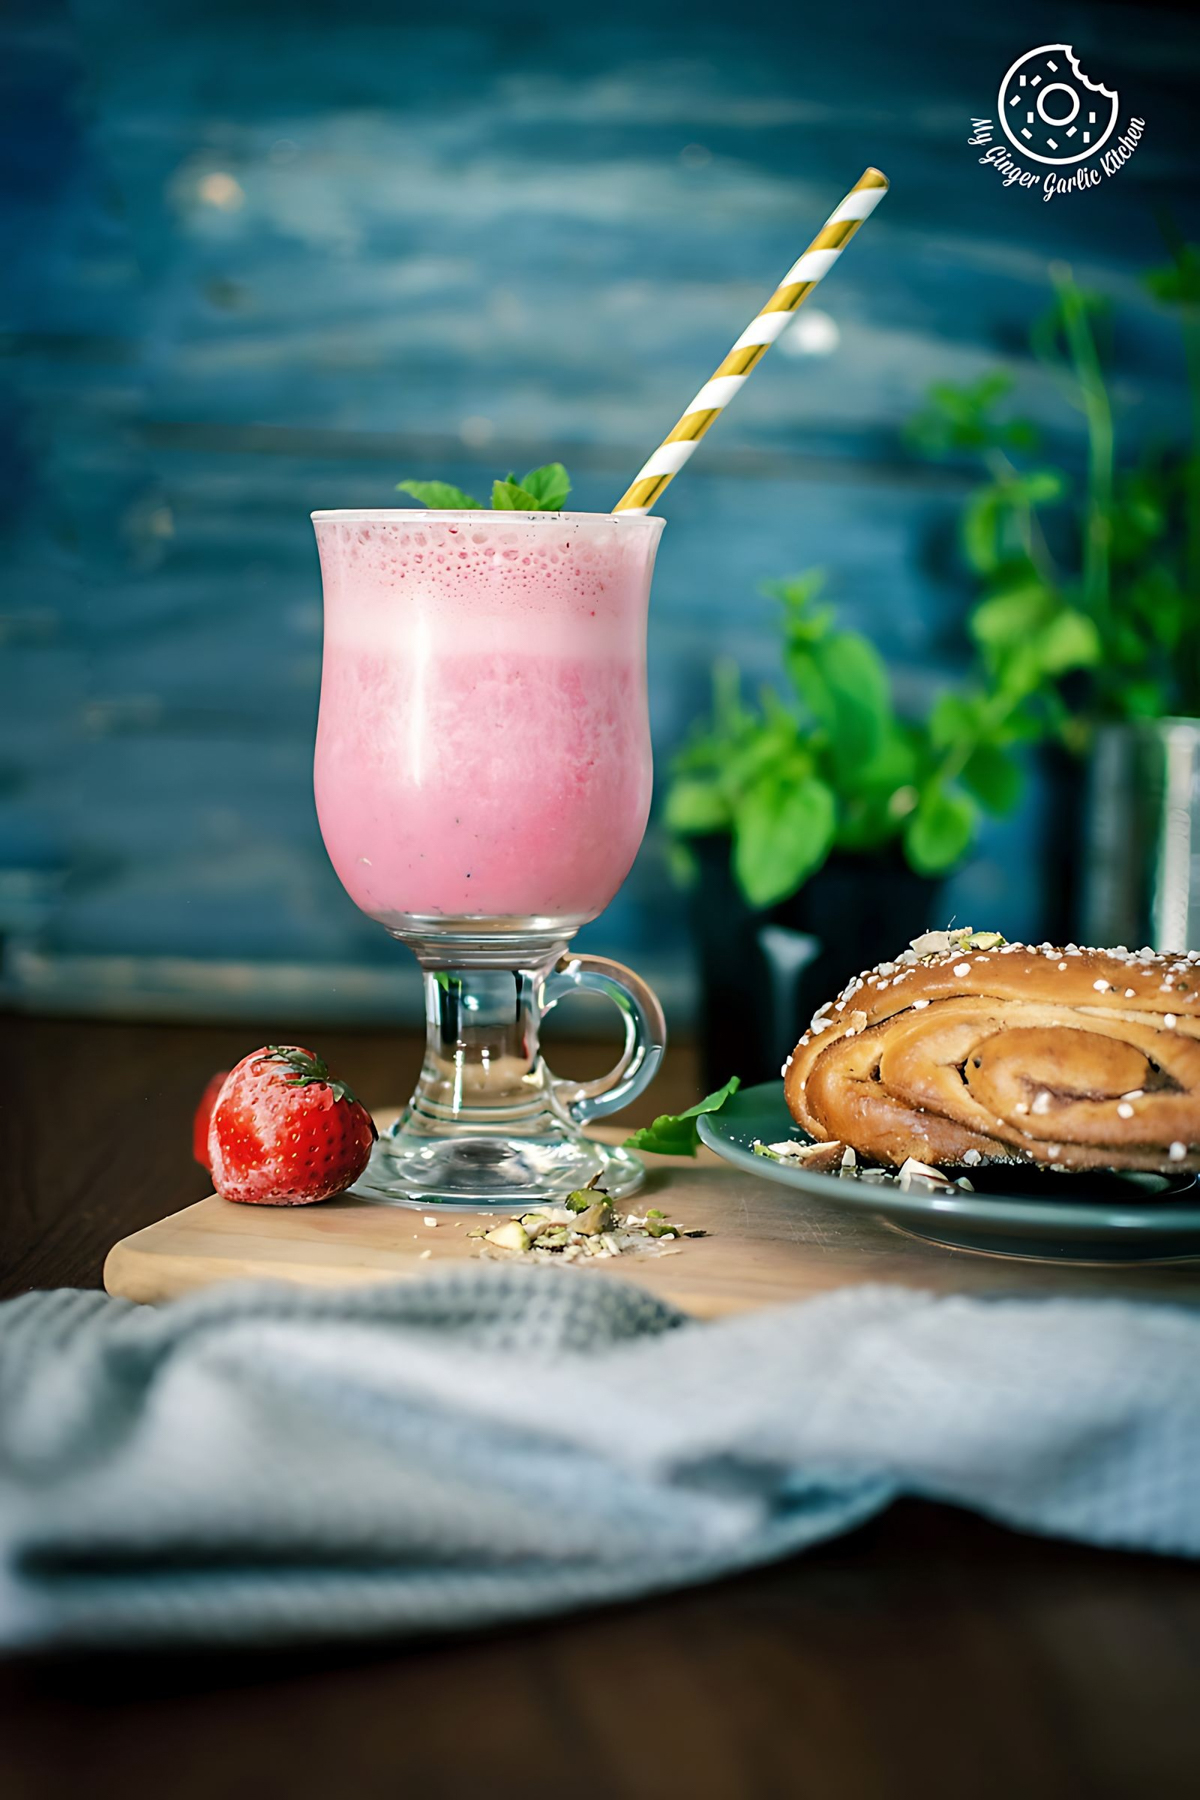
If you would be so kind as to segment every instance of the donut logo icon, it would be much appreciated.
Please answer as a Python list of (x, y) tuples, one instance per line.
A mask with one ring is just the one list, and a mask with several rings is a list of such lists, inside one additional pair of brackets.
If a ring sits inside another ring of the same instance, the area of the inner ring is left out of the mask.
[(1117, 123), (1118, 93), (1084, 75), (1070, 45), (1052, 43), (1027, 52), (1010, 66), (1000, 85), (997, 114), (1006, 137), (1023, 156), (1044, 164), (1072, 164), (1094, 155), (1107, 142)]

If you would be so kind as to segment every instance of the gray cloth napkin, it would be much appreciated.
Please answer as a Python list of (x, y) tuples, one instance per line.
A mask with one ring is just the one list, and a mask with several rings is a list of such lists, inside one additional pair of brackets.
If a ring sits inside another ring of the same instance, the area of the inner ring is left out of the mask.
[(330, 1292), (258, 1284), (209, 1290), (156, 1311), (76, 1290), (34, 1294), (0, 1307), (0, 1642), (7, 1646), (264, 1642), (471, 1627), (650, 1593), (766, 1562), (852, 1527), (903, 1493), (949, 1500), (1020, 1528), (1101, 1544), (1189, 1554), (1200, 1553), (1200, 1313), (1114, 1302), (945, 1299), (896, 1288), (861, 1287), (778, 1310), (700, 1324), (625, 1282), (569, 1271), (481, 1265), (409, 1284)]

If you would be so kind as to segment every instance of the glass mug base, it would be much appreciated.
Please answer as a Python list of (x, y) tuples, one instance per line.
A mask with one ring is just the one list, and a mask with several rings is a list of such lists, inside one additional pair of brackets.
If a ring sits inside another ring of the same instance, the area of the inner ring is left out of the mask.
[[(593, 1182), (615, 1200), (635, 1193), (645, 1176), (637, 1155), (585, 1136), (586, 1124), (627, 1105), (654, 1077), (666, 1043), (665, 1021), (657, 997), (635, 973), (608, 959), (566, 952), (573, 921), (456, 919), (435, 921), (407, 918), (390, 928), (416, 954), (425, 978), (427, 1025), (425, 1060), (416, 1090), (399, 1121), (376, 1142), (368, 1169), (350, 1191), (368, 1202), (424, 1208), (502, 1208), (509, 1211), (556, 1203)], [(577, 992), (600, 993), (617, 1007), (625, 1026), (622, 1053), (615, 1067), (597, 1080), (581, 1083), (558, 1079), (547, 1069), (538, 1045), (541, 1020), (562, 998)]]
[(377, 1142), (368, 1169), (351, 1191), (355, 1197), (376, 1203), (412, 1207), (425, 1210), (498, 1208), (508, 1213), (539, 1205), (562, 1204), (569, 1194), (593, 1182), (615, 1200), (635, 1194), (645, 1177), (641, 1159), (628, 1150), (600, 1144), (564, 1127), (527, 1137), (481, 1135), (467, 1127), (451, 1136), (431, 1137), (409, 1131), (401, 1124)]

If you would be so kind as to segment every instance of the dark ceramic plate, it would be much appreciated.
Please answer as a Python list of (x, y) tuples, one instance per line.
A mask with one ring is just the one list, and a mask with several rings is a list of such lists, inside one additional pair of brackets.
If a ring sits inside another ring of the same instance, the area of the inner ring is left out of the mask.
[(1001, 1168), (968, 1171), (975, 1191), (941, 1192), (923, 1185), (905, 1189), (832, 1174), (814, 1172), (754, 1154), (753, 1142), (810, 1141), (790, 1117), (779, 1081), (738, 1092), (718, 1113), (699, 1117), (701, 1140), (723, 1159), (748, 1172), (821, 1199), (866, 1211), (909, 1233), (950, 1247), (1003, 1255), (1085, 1262), (1152, 1262), (1200, 1258), (1200, 1185), (1194, 1175), (1088, 1174), (1065, 1175)]

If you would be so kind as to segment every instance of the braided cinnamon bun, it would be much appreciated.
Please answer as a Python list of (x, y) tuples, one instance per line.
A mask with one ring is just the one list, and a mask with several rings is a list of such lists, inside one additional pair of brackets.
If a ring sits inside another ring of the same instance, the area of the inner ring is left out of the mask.
[(1181, 954), (1008, 944), (997, 933), (929, 932), (896, 959), (854, 978), (837, 998), (820, 1009), (785, 1066), (785, 1095), (793, 1118), (817, 1140), (838, 1140), (872, 1161), (898, 1165), (910, 1157), (943, 1167), (1011, 1162), (1065, 1170), (1104, 1169), (1178, 1173), (1200, 1169), (1200, 951)]

